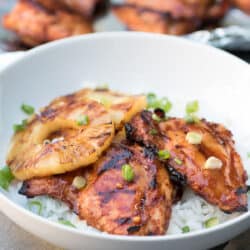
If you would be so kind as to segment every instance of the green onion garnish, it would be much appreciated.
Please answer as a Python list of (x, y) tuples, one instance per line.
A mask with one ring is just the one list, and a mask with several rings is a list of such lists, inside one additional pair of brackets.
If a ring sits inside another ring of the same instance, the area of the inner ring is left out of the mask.
[(134, 177), (134, 172), (132, 167), (130, 167), (132, 166), (128, 164), (124, 164), (122, 167), (122, 176), (124, 179), (125, 180), (129, 182), (133, 181)]
[(206, 221), (205, 222), (205, 226), (206, 228), (210, 228), (219, 224), (219, 221), (217, 217), (213, 217), (211, 218)]
[(27, 121), (28, 120), (24, 119), (21, 124), (15, 124), (13, 125), (13, 129), (15, 133), (21, 131), (23, 131), (26, 127), (27, 125)]
[(197, 123), (201, 120), (198, 118), (199, 117), (194, 114), (187, 114), (185, 117), (185, 121), (188, 123)]
[(158, 157), (162, 160), (166, 160), (170, 158), (170, 156), (171, 156), (169, 151), (165, 150), (159, 150), (158, 153)]
[(71, 227), (75, 228), (77, 227), (70, 222), (70, 221), (62, 219), (60, 219), (57, 221), (61, 224)]
[(3, 189), (8, 190), (10, 184), (14, 178), (14, 177), (9, 167), (8, 166), (4, 166), (1, 170), (0, 168), (0, 185)]
[(80, 115), (77, 120), (77, 124), (80, 126), (83, 125), (87, 125), (89, 123), (89, 119), (87, 115)]
[(181, 165), (183, 163), (182, 160), (178, 159), (179, 158), (174, 158), (175, 163), (178, 163), (176, 164)]
[(37, 212), (40, 216), (41, 215), (43, 207), (41, 202), (36, 200), (31, 200), (33, 201), (29, 201), (28, 204), (29, 209), (32, 210), (33, 207), (36, 207), (37, 208)]
[(184, 233), (186, 233), (190, 232), (190, 230), (189, 226), (184, 226), (182, 229), (183, 234)]
[(248, 152), (247, 155), (248, 158), (250, 158), (250, 152)]
[(186, 113), (189, 114), (195, 113), (199, 111), (199, 104), (197, 100), (187, 103), (186, 108)]
[(32, 115), (33, 114), (35, 110), (34, 107), (31, 106), (26, 104), (22, 104), (21, 108), (23, 112), (27, 114), (28, 115)]
[(155, 129), (152, 129), (148, 132), (152, 135), (157, 135), (158, 133), (159, 132)]
[(161, 99), (161, 108), (167, 113), (171, 110), (172, 106), (172, 103), (165, 97)]
[(160, 99), (158, 99), (156, 95), (153, 93), (149, 93), (147, 96), (147, 108), (149, 108), (150, 110), (150, 108), (154, 109), (159, 108), (163, 110), (165, 110), (163, 111), (167, 113), (171, 110), (172, 106), (172, 103), (165, 97), (164, 97)]
[(160, 122), (162, 120), (158, 115), (154, 113), (152, 116), (152, 119), (158, 122)]

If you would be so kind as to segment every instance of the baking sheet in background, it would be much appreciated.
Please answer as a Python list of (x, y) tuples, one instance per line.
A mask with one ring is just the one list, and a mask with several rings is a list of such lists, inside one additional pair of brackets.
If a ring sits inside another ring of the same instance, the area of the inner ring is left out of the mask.
[[(233, 51), (250, 51), (250, 17), (239, 10), (233, 8), (228, 14), (222, 21), (219, 28), (214, 29), (209, 31), (208, 30), (198, 31), (185, 36), (189, 39), (203, 43), (210, 44), (216, 47)], [(108, 31), (120, 31), (126, 28), (109, 12), (107, 15), (97, 20), (95, 24), (95, 29), (97, 32)], [(17, 43), (15, 37), (12, 33), (5, 30), (0, 25), (0, 52), (9, 51), (20, 50), (25, 49)], [(15, 3), (16, 0), (0, 0), (0, 19), (4, 14), (4, 13), (8, 12)], [(120, 3), (122, 0), (113, 0), (112, 3)]]

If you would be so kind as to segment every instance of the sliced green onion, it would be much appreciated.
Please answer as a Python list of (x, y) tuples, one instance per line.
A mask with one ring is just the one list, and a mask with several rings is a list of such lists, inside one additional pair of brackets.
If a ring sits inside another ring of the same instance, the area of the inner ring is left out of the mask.
[(70, 222), (70, 221), (62, 219), (59, 219), (58, 221), (59, 223), (64, 225), (67, 226), (75, 228), (77, 227)]
[(155, 94), (153, 93), (148, 93), (147, 96), (147, 102), (148, 108), (150, 108), (154, 106), (155, 106), (155, 105), (157, 98)]
[(250, 158), (250, 152), (248, 152), (247, 155), (248, 158)]
[(175, 163), (178, 163), (176, 164), (181, 165), (183, 163), (182, 160), (178, 159), (179, 158), (174, 158)]
[(190, 144), (200, 144), (202, 141), (202, 134), (195, 132), (188, 132), (186, 136), (186, 141)]
[(27, 119), (24, 119), (21, 124), (15, 124), (13, 125), (13, 129), (15, 133), (21, 131), (22, 131), (26, 128), (27, 124)]
[(155, 129), (152, 129), (148, 132), (152, 135), (157, 135), (158, 133), (159, 132)]
[(21, 108), (23, 112), (27, 114), (28, 115), (32, 115), (33, 114), (35, 110), (34, 107), (31, 106), (26, 104), (22, 104)]
[(87, 183), (85, 178), (81, 176), (76, 176), (73, 180), (72, 185), (78, 189), (81, 189), (85, 187)]
[(186, 108), (186, 113), (189, 114), (195, 113), (199, 111), (199, 104), (197, 100), (187, 103)]
[(188, 226), (184, 226), (182, 229), (183, 234), (184, 233), (186, 233), (190, 232), (190, 227)]
[(152, 116), (152, 119), (158, 122), (160, 122), (162, 120), (158, 115), (154, 113)]
[(161, 108), (167, 113), (171, 110), (172, 106), (172, 103), (168, 100), (169, 99), (165, 97), (161, 99), (161, 107), (159, 108)]
[(132, 182), (134, 178), (134, 172), (132, 167), (130, 167), (132, 166), (128, 164), (124, 164), (122, 167), (122, 176), (124, 179), (125, 180), (129, 182)]
[(205, 226), (206, 228), (210, 228), (219, 224), (219, 221), (217, 217), (213, 217), (211, 218), (206, 221), (205, 222)]
[(159, 108), (163, 110), (165, 110), (163, 111), (167, 113), (171, 110), (172, 106), (172, 103), (167, 99), (169, 98), (164, 97), (160, 99), (158, 99), (156, 95), (153, 93), (149, 93), (147, 96), (147, 108), (151, 108), (154, 109)]
[(8, 166), (4, 166), (1, 170), (0, 168), (0, 185), (3, 189), (8, 190), (10, 184), (14, 178), (14, 177), (9, 167)]
[(79, 126), (86, 125), (89, 123), (89, 119), (87, 115), (80, 115), (77, 120), (77, 123)]
[(199, 117), (194, 114), (189, 114), (184, 117), (186, 118), (184, 118), (187, 123), (197, 123), (201, 120), (198, 118)]
[(159, 150), (158, 153), (158, 157), (162, 160), (166, 160), (170, 158), (170, 156), (171, 156), (169, 151), (167, 150)]
[(41, 215), (42, 213), (43, 206), (41, 202), (36, 200), (31, 200), (33, 201), (29, 201), (28, 204), (29, 209), (32, 210), (33, 207), (36, 207), (37, 209), (38, 214)]

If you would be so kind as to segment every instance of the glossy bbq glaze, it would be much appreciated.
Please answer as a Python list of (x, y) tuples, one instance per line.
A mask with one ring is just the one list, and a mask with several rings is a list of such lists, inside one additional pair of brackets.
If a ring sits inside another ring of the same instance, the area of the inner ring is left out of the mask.
[[(247, 211), (247, 188), (246, 184), (247, 176), (242, 164), (239, 154), (235, 150), (231, 132), (226, 129), (222, 125), (208, 122), (202, 119), (199, 123), (188, 124), (183, 119), (173, 118), (161, 122), (157, 122), (152, 119), (152, 112), (148, 111), (143, 111), (135, 116), (130, 123), (126, 124), (126, 131), (128, 139), (133, 140), (152, 149), (156, 152), (159, 150), (165, 149), (170, 152), (171, 158), (165, 162), (171, 173), (174, 173), (175, 179), (185, 182), (199, 195), (211, 203), (219, 206), (221, 210), (226, 212)], [(222, 169), (205, 169), (204, 166), (207, 158), (213, 156), (221, 160), (223, 164)], [(186, 135), (189, 131), (201, 133), (203, 139), (199, 145), (194, 145), (187, 142)], [(153, 134), (150, 132), (153, 130), (158, 132)]]
[[(62, 175), (25, 181), (20, 191), (20, 193), (30, 197), (46, 194), (63, 201), (67, 202), (81, 218), (86, 220), (88, 224), (102, 231), (114, 234), (129, 235), (161, 235), (165, 234), (170, 219), (173, 196), (173, 189), (167, 172), (162, 164), (158, 161), (147, 156), (144, 148), (134, 145), (114, 144), (98, 162), (91, 167), (75, 172)], [(87, 183), (86, 188), (77, 191), (72, 185), (72, 180), (78, 175), (86, 177)], [(124, 164), (128, 164), (133, 168), (134, 174), (134, 179), (130, 182), (124, 180), (121, 169)]]

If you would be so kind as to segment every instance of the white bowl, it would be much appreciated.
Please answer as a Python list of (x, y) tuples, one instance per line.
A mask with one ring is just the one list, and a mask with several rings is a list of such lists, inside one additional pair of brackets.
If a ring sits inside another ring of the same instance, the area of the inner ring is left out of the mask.
[[(3, 70), (0, 75), (1, 97), (1, 119), (0, 123), (1, 133), (0, 156), (3, 164), (9, 140), (12, 133), (12, 124), (21, 120), (23, 116), (19, 108), (22, 102), (32, 104), (37, 108), (43, 106), (54, 97), (74, 91), (84, 86), (88, 86), (94, 83), (108, 83), (111, 88), (133, 93), (152, 92), (168, 96), (175, 106), (171, 114), (183, 116), (185, 103), (189, 100), (197, 99), (200, 101), (201, 109), (200, 115), (212, 120), (223, 122), (232, 129), (246, 165), (248, 161), (244, 155), (247, 150), (250, 140), (248, 107), (250, 107), (250, 68), (248, 64), (226, 53), (213, 48), (196, 44), (176, 37), (138, 33), (125, 33), (103, 33), (72, 38), (55, 42), (39, 47), (28, 52), (21, 58)], [(250, 212), (245, 213), (234, 219), (210, 229), (190, 233), (182, 235), (170, 235), (154, 237), (131, 237), (110, 235), (92, 232), (79, 231), (49, 221), (31, 213), (18, 204), (13, 201), (8, 193), (0, 190), (0, 209), (12, 220), (26, 230), (56, 245), (69, 249), (145, 249), (205, 249), (226, 241), (250, 227)]]

